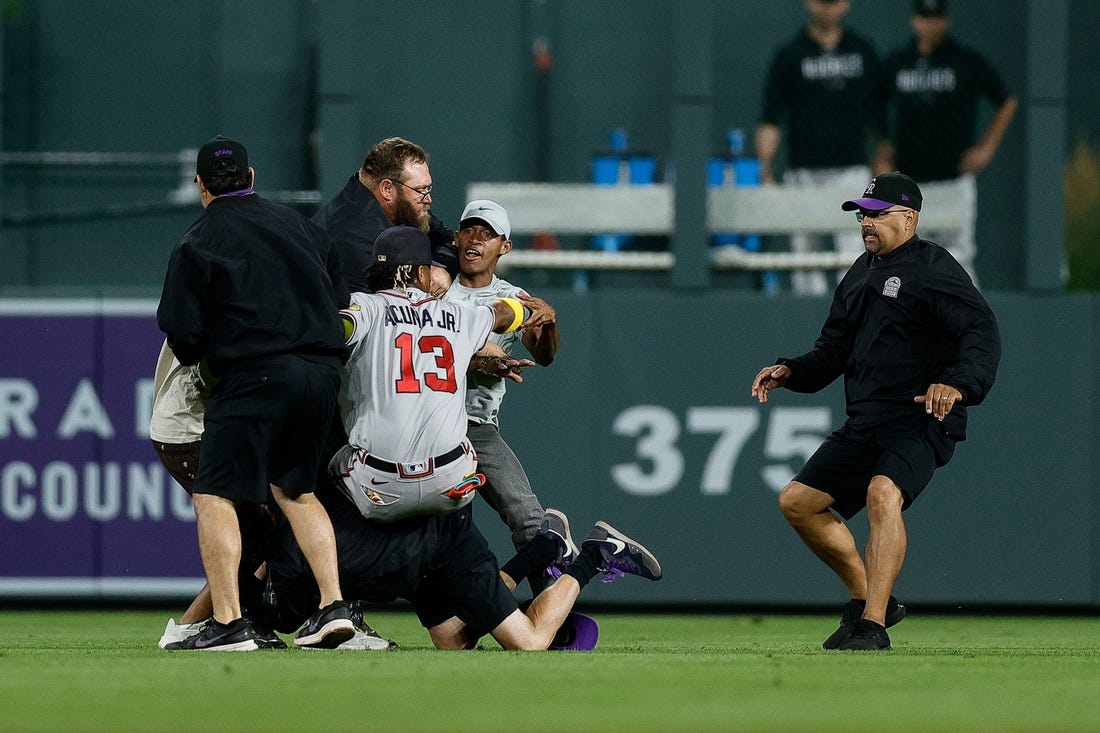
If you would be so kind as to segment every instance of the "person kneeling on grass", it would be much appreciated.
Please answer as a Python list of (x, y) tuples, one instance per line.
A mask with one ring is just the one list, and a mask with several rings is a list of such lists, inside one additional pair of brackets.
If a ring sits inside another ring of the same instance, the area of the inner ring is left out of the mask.
[[(555, 509), (547, 509), (535, 538), (500, 569), (485, 539), (474, 524), (470, 505), (443, 515), (416, 515), (392, 522), (366, 520), (346, 497), (335, 491), (317, 491), (332, 520), (338, 547), (340, 580), (348, 596), (372, 603), (388, 603), (400, 598), (409, 600), (436, 647), (444, 650), (472, 649), (488, 633), (506, 650), (593, 649), (598, 631), (591, 619), (570, 612), (583, 587), (599, 573), (607, 576), (606, 582), (630, 574), (657, 581), (663, 576), (659, 561), (648, 549), (605, 522), (597, 522), (577, 549), (571, 537), (567, 515)], [(262, 622), (284, 633), (297, 628), (315, 605), (318, 591), (305, 559), (289, 532), (283, 531), (268, 565), (268, 582), (260, 609)], [(522, 611), (511, 592), (518, 582), (545, 567), (558, 577)], [(554, 638), (564, 626), (566, 638)]]

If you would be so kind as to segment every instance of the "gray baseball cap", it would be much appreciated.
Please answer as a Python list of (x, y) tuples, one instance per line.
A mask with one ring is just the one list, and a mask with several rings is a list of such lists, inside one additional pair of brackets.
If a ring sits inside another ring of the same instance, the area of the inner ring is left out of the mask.
[(491, 228), (496, 234), (501, 235), (506, 239), (510, 239), (510, 221), (506, 210), (499, 204), (491, 200), (484, 199), (468, 202), (459, 220), (459, 227), (463, 226), (468, 220), (481, 220)]

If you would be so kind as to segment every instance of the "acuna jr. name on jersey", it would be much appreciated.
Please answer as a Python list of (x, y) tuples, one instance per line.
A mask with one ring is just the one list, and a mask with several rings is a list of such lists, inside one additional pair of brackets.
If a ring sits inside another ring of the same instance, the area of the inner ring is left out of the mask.
[(411, 305), (400, 305), (388, 304), (385, 309), (384, 325), (388, 326), (395, 325), (412, 325), (422, 328), (430, 325), (456, 333), (460, 331), (457, 314), (448, 310), (442, 310), (436, 313), (434, 319), (432, 313), (426, 309), (420, 309)]

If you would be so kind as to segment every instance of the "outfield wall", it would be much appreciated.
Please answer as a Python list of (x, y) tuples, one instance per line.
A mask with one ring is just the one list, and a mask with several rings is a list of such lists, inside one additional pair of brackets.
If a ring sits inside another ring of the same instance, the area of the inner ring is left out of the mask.
[[(558, 309), (563, 337), (558, 361), (510, 388), (502, 416), (504, 434), (525, 464), (541, 499), (568, 512), (577, 535), (601, 517), (648, 544), (663, 561), (667, 579), (655, 584), (631, 581), (586, 589), (587, 600), (666, 603), (804, 605), (841, 598), (844, 592), (787, 527), (775, 508), (775, 493), (844, 413), (839, 383), (817, 395), (776, 394), (766, 407), (749, 399), (749, 386), (756, 371), (779, 355), (795, 355), (810, 346), (828, 306), (825, 301), (722, 292), (688, 293), (624, 291), (579, 295), (564, 291), (542, 292)], [(0, 497), (0, 597), (183, 597), (201, 585), (192, 515), (186, 497), (162, 469), (147, 439), (151, 376), (160, 342), (152, 301), (0, 301)], [(907, 516), (911, 548), (898, 590), (910, 603), (1100, 607), (1096, 485), (1100, 483), (1097, 390), (1099, 296), (1036, 297), (996, 294), (988, 297), (1002, 323), (1005, 357), (988, 403), (972, 412), (970, 436)], [(478, 522), (501, 555), (510, 549), (503, 525), (481, 504)], [(852, 522), (863, 538), (863, 515)]]

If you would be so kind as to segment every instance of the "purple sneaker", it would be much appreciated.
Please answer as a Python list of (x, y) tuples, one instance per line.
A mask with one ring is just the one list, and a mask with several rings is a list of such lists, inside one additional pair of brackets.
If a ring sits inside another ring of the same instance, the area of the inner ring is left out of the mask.
[(605, 575), (602, 582), (609, 583), (628, 574), (634, 574), (650, 580), (659, 580), (663, 574), (660, 564), (654, 555), (645, 547), (605, 522), (598, 521), (582, 543), (582, 547), (591, 544), (597, 545), (603, 559), (597, 570)]
[(548, 650), (567, 651), (590, 651), (595, 649), (599, 636), (599, 628), (597, 622), (589, 616), (573, 612), (568, 615), (550, 645)]
[(546, 574), (553, 579), (560, 577), (562, 569), (576, 559), (578, 550), (571, 536), (568, 518), (563, 512), (555, 509), (546, 509), (537, 533), (554, 540), (559, 546), (558, 553), (551, 565), (547, 567)]

